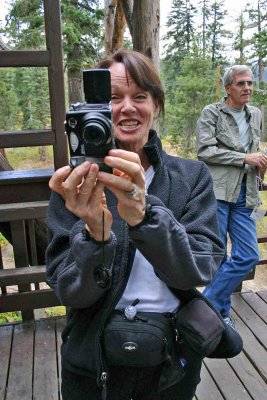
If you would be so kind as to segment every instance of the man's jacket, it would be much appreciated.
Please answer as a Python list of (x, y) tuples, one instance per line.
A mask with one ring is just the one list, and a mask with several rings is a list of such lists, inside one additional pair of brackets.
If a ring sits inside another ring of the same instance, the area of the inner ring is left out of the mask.
[[(202, 112), (200, 117), (197, 122), (197, 149), (198, 159), (204, 161), (208, 166), (213, 179), (216, 199), (235, 203), (239, 195), (242, 181), (245, 172), (247, 172), (246, 208), (253, 208), (259, 204), (257, 181), (257, 170), (255, 166), (250, 166), (246, 170), (244, 162), (246, 153), (240, 139), (239, 128), (234, 118), (228, 111), (225, 103), (215, 103), (205, 107)], [(249, 124), (249, 146), (248, 153), (258, 152), (261, 132), (261, 114), (259, 109), (253, 106), (245, 105), (246, 118)]]
[[(105, 367), (101, 344), (101, 335), (107, 318), (114, 308), (125, 289), (132, 265), (136, 247), (152, 265), (158, 277), (166, 283), (175, 293), (175, 289), (188, 289), (208, 284), (219, 266), (224, 254), (223, 245), (219, 238), (216, 210), (216, 201), (213, 193), (212, 180), (207, 167), (203, 162), (182, 159), (168, 155), (162, 150), (161, 143), (155, 132), (151, 131), (150, 138), (145, 148), (155, 173), (146, 198), (147, 204), (147, 212), (144, 221), (136, 227), (130, 227), (118, 216), (116, 199), (110, 191), (106, 192), (108, 206), (113, 215), (112, 231), (109, 240), (102, 244), (87, 237), (84, 232), (84, 222), (78, 219), (65, 208), (64, 200), (57, 193), (52, 193), (48, 212), (49, 244), (47, 251), (47, 281), (63, 304), (71, 308), (69, 313), (67, 326), (63, 332), (62, 359), (63, 368), (82, 375), (97, 376), (99, 384)], [(98, 285), (95, 272), (98, 267), (103, 265), (110, 273), (110, 286), (104, 288)]]

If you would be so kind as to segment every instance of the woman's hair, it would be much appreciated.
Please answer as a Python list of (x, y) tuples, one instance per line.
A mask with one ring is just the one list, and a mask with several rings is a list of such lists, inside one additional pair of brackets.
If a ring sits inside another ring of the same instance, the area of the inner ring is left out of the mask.
[(124, 64), (127, 74), (133, 79), (137, 86), (146, 91), (150, 93), (155, 103), (159, 108), (160, 113), (164, 114), (164, 91), (156, 68), (151, 59), (139, 52), (132, 50), (120, 49), (108, 56), (101, 61), (100, 62), (97, 67), (102, 69), (105, 68), (110, 68), (112, 64), (116, 63), (120, 63)]
[(245, 65), (234, 65), (231, 67), (226, 69), (226, 70), (223, 77), (223, 84), (224, 86), (232, 84), (234, 76), (243, 73), (250, 73), (253, 77), (253, 74), (251, 68)]

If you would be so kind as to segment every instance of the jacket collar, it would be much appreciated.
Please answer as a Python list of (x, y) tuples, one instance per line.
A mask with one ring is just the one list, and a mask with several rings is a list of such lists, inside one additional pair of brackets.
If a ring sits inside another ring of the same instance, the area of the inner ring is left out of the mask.
[[(217, 103), (217, 107), (219, 111), (222, 111), (228, 114), (229, 114), (228, 108), (225, 102), (220, 102), (222, 103)], [(244, 110), (246, 114), (246, 120), (249, 121), (251, 117), (251, 113), (248, 105), (246, 103), (244, 106)]]
[(156, 131), (151, 129), (149, 132), (149, 137), (147, 142), (144, 146), (144, 149), (147, 156), (155, 171), (162, 165), (163, 159), (163, 155), (164, 153), (162, 148), (162, 144), (158, 136)]

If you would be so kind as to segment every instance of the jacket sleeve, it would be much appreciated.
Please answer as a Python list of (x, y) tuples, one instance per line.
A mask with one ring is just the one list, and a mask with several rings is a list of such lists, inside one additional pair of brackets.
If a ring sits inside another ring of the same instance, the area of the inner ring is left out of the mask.
[(95, 278), (95, 272), (97, 267), (104, 265), (110, 277), (114, 258), (116, 243), (115, 235), (112, 232), (109, 241), (104, 242), (104, 256), (102, 244), (86, 237), (84, 229), (84, 223), (67, 210), (63, 199), (56, 193), (52, 192), (48, 210), (47, 220), (49, 241), (46, 253), (47, 277), (47, 283), (54, 289), (57, 296), (63, 305), (75, 308), (83, 308), (88, 307), (96, 302), (103, 296), (107, 289), (98, 285)]
[[(246, 154), (242, 152), (236, 151), (231, 148), (231, 145), (227, 146), (227, 137), (230, 132), (226, 132), (224, 127), (219, 125), (218, 116), (219, 111), (217, 109), (210, 107), (205, 107), (201, 114), (196, 126), (196, 144), (198, 159), (208, 164), (220, 164), (237, 166), (242, 167), (245, 159)], [(219, 142), (217, 133), (219, 131), (225, 143)]]
[(147, 195), (147, 215), (143, 223), (130, 229), (130, 236), (136, 246), (139, 250), (153, 266), (156, 274), (170, 287), (180, 289), (187, 289), (208, 284), (217, 270), (225, 254), (224, 246), (220, 239), (216, 211), (216, 201), (213, 192), (212, 181), (207, 166), (201, 162), (200, 172), (195, 178), (195, 182), (190, 191), (190, 196), (178, 221), (175, 217), (174, 213), (163, 204), (156, 196)]

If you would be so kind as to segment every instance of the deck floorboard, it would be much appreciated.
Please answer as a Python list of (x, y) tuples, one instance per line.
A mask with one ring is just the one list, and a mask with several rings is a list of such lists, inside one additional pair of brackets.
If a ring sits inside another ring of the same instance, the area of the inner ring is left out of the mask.
[[(7, 325), (0, 325), (0, 400), (61, 400), (60, 389), (61, 376), (60, 371), (60, 355), (61, 333), (65, 325), (65, 319), (61, 318), (43, 319), (30, 323), (19, 323)], [(266, 398), (267, 386), (267, 290), (255, 293), (248, 292), (232, 295), (233, 316), (236, 321), (236, 327), (244, 340), (244, 348), (240, 355), (234, 358), (225, 360), (205, 359), (201, 373), (201, 382), (197, 389), (195, 400), (262, 400)]]

